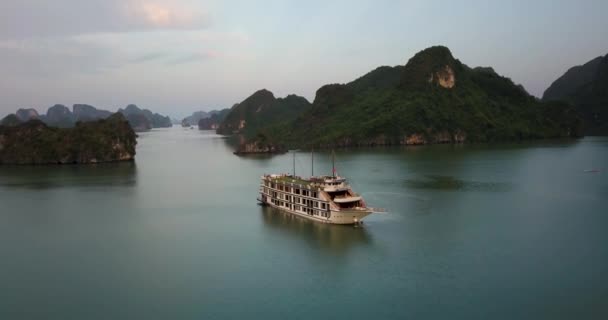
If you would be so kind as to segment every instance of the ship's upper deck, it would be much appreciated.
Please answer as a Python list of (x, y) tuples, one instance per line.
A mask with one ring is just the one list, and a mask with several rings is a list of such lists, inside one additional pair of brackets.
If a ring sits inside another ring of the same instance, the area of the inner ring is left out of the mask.
[(269, 175), (264, 175), (264, 179), (276, 182), (288, 184), (292, 184), (304, 186), (311, 188), (319, 188), (328, 192), (343, 190), (349, 189), (346, 179), (338, 176), (317, 176), (311, 177), (307, 179), (297, 176), (286, 174), (271, 174)]
[(264, 175), (264, 179), (274, 181), (276, 182), (293, 184), (304, 185), (309, 185), (313, 183), (312, 181), (296, 176), (285, 174), (273, 174), (269, 175)]

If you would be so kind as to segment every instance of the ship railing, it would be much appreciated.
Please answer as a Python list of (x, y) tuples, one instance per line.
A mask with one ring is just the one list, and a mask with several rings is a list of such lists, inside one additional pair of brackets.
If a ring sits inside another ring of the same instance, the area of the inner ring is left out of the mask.
[(344, 195), (338, 195), (334, 196), (334, 199), (342, 199), (349, 198), (362, 197), (358, 194), (353, 192), (352, 194)]

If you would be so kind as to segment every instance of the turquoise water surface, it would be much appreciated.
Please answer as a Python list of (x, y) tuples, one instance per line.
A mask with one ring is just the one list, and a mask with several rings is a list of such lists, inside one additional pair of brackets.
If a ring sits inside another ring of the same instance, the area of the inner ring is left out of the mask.
[[(293, 217), (255, 204), (261, 174), (292, 171), (292, 155), (241, 158), (234, 155), (225, 140), (211, 132), (173, 128), (140, 134), (136, 162), (88, 166), (0, 167), (0, 319), (436, 319), (607, 319), (608, 311), (608, 138), (597, 137), (580, 140), (497, 145), (437, 146), (340, 150), (336, 152), (338, 173), (348, 178), (355, 190), (372, 206), (389, 210), (366, 218), (363, 228), (324, 225)], [(316, 173), (331, 173), (329, 152), (315, 154)], [(304, 176), (310, 173), (310, 154), (297, 153), (296, 172)]]

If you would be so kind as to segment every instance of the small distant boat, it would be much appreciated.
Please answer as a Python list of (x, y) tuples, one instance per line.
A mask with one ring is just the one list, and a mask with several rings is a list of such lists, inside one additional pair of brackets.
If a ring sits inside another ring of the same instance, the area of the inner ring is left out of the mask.
[(583, 171), (586, 173), (598, 173), (601, 171), (598, 169), (588, 169)]

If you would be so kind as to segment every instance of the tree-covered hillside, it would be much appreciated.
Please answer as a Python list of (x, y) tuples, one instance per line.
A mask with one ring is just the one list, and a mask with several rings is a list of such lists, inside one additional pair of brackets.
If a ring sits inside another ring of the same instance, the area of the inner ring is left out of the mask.
[(29, 165), (36, 164), (58, 164), (95, 163), (133, 160), (135, 155), (136, 135), (122, 114), (117, 113), (105, 119), (89, 122), (79, 122), (71, 128), (48, 127), (44, 122), (36, 119), (18, 124), (13, 122), (9, 125), (0, 125), (0, 165), (5, 164)]
[(563, 103), (544, 103), (539, 101), (509, 79), (499, 75), (491, 68), (470, 68), (454, 58), (448, 48), (439, 46), (429, 48), (418, 53), (404, 66), (381, 67), (348, 84), (334, 84), (323, 86), (317, 91), (313, 106), (288, 123), (263, 128), (257, 132), (277, 144), (283, 144), (291, 147), (408, 144), (477, 142), (565, 137), (575, 137), (581, 135), (581, 122), (574, 109)]
[(583, 117), (585, 129), (585, 133), (591, 135), (608, 135), (608, 55), (596, 58), (581, 66), (577, 66), (570, 69), (562, 76), (555, 81), (545, 92), (543, 98), (544, 101), (553, 101), (560, 100), (574, 105)]
[(269, 126), (290, 121), (294, 119), (305, 110), (310, 108), (310, 104), (305, 98), (294, 95), (289, 95), (284, 98), (275, 98), (272, 92), (263, 89), (256, 92), (242, 102), (233, 106), (228, 114), (217, 130), (218, 134), (231, 134), (236, 133), (251, 136), (260, 129)]

